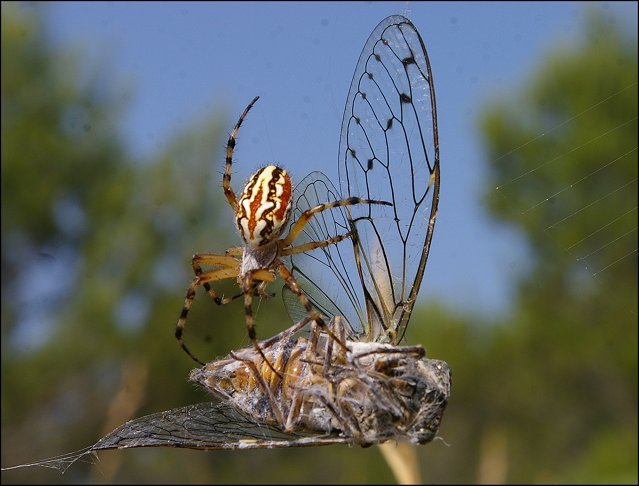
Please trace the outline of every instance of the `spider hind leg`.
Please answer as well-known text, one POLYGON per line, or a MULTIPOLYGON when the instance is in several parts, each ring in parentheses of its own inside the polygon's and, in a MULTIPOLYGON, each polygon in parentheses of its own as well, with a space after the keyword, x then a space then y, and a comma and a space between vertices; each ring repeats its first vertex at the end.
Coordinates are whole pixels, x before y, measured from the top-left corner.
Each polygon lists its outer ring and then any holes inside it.
POLYGON ((184 342, 183 335, 188 314, 195 298, 197 287, 203 286, 210 298, 218 305, 224 305, 234 300, 242 295, 242 293, 231 297, 220 298, 210 286, 209 282, 237 277, 239 270, 239 260, 227 255, 205 254, 197 254, 193 256, 192 265, 195 277, 187 289, 183 306, 175 330, 175 336, 181 348, 195 361, 201 365, 205 364, 190 351, 184 342), (204 264, 217 265, 222 267, 207 272, 202 271, 200 264, 204 264))

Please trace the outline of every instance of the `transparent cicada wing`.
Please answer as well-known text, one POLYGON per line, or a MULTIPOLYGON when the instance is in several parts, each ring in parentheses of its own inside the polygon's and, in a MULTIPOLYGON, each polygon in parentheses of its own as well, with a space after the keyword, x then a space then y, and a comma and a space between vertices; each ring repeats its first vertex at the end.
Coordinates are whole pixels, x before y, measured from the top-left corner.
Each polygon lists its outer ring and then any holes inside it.
MULTIPOLYGON (((352 196, 392 202, 393 206, 367 205, 345 206, 320 213, 308 223, 297 244, 312 241, 322 241, 338 234, 353 232, 353 239, 291 257, 294 275, 317 308, 329 317, 340 315, 346 318, 353 332, 352 339, 399 343, 404 335, 421 283, 433 233, 439 194, 439 157, 435 97, 430 66, 424 43, 413 24, 401 15, 385 18, 372 32, 358 60, 345 107, 339 149, 339 191, 322 172, 312 173, 295 187, 293 222, 306 209, 318 204, 352 196)), ((290 316, 296 322, 306 315, 296 299, 285 289, 284 296, 290 316)))
POLYGON ((104 437, 93 446, 93 451, 114 448, 149 447, 163 446, 206 450, 293 447, 308 445, 321 445, 325 443, 342 443, 346 441, 330 434, 312 436, 301 434, 284 432, 282 428, 256 421, 225 402, 207 402, 145 416, 128 422, 104 437))
POLYGON ((356 252, 357 273, 363 289, 367 319, 367 340, 398 343, 404 335, 421 283, 433 233, 439 194, 439 153, 435 96, 431 69, 424 42, 413 24, 403 16, 391 16, 382 21, 373 31, 363 49, 356 67, 345 107, 339 149, 339 177, 341 194, 393 202, 393 206, 378 209, 368 206, 368 214, 358 217, 350 215, 349 220, 356 233, 356 252), (374 211, 386 212, 381 216, 374 216, 374 211))
POLYGON ((125 423, 102 438, 94 445, 74 452, 31 463, 2 469, 7 470, 36 466, 53 468, 64 472, 77 461, 89 460, 98 452, 103 450, 148 447, 168 447, 207 450, 220 450, 297 447, 325 445, 340 443, 349 443, 349 439, 337 434, 307 435, 296 433, 288 433, 279 427, 255 421, 226 402, 207 402, 140 417, 125 423))
MULTIPOLYGON (((362 335, 365 317, 362 313, 362 298, 359 281, 356 272, 352 240, 348 238, 340 242, 289 257, 289 262, 296 279, 315 307, 329 319, 338 315, 343 316, 348 323, 350 338, 362 335)), ((341 199, 340 194, 328 177, 321 172, 313 172, 297 184, 294 190, 294 208, 291 220, 291 224, 298 220, 304 211, 321 204, 341 199)), ((340 208, 334 208, 317 214, 306 225, 294 244, 296 246, 311 242, 321 242, 337 236, 346 234, 351 231, 347 213, 340 208)), ((287 311, 293 322, 300 322, 307 314, 299 299, 285 286, 283 296, 287 311)))

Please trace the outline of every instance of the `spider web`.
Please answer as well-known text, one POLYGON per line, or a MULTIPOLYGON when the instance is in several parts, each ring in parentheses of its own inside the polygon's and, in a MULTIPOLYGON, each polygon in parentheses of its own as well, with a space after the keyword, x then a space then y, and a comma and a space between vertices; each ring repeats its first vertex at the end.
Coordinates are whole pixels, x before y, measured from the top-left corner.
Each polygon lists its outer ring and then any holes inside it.
MULTIPOLYGON (((614 104, 637 88, 636 80, 620 89, 610 90, 600 98, 584 104, 583 109, 551 124, 512 149, 493 160, 491 164, 509 164, 507 171, 511 176, 496 187, 494 195, 508 202, 516 201, 516 216, 525 226, 534 230, 534 238, 551 238, 569 255, 578 278, 597 282, 603 279, 612 279, 627 266, 637 268, 637 238, 637 101, 623 112, 614 109, 614 104), (574 135, 591 126, 589 133, 595 134, 585 139, 574 135)), ((636 314, 636 303, 631 312, 636 314)))

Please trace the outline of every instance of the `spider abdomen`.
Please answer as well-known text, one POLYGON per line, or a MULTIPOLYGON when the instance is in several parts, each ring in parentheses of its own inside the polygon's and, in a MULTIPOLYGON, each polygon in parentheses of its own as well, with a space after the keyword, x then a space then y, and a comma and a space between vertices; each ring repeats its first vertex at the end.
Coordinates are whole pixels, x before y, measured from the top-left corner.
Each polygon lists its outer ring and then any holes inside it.
POLYGON ((290 177, 284 169, 271 165, 258 170, 250 179, 245 187, 240 200, 236 220, 238 229, 245 243, 254 248, 261 247, 270 243, 277 239, 286 225, 291 214, 292 198, 292 186, 290 177))

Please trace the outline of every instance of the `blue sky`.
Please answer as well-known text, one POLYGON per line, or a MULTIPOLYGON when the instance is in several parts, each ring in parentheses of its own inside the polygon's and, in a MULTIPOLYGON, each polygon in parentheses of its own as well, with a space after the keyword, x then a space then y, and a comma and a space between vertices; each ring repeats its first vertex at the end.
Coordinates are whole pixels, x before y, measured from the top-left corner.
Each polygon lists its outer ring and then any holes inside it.
MULTIPOLYGON (((516 232, 489 221, 480 197, 485 185, 486 163, 476 125, 477 116, 488 100, 508 94, 533 71, 545 53, 557 45, 574 42, 581 33, 587 5, 575 2, 421 2, 227 2, 221 3, 65 2, 48 4, 48 30, 54 42, 83 50, 87 66, 100 67, 128 98, 121 132, 132 153, 141 159, 163 149, 176 134, 193 123, 218 114, 228 117, 229 131, 242 109, 256 95, 262 96, 243 132, 242 167, 237 167, 237 182, 266 162, 282 163, 298 181, 313 170, 322 170, 331 177, 337 176, 337 156, 341 118, 350 82, 361 48, 374 27, 386 16, 398 13, 408 16, 418 28, 426 44, 432 64, 438 107, 442 172, 441 202, 435 234, 421 295, 422 302, 437 296, 458 310, 491 315, 507 310, 514 276, 525 269, 528 259, 524 242, 516 232)), ((637 3, 588 3, 636 31, 637 3)), ((223 169, 222 149, 219 160, 211 160, 215 171, 223 169)))

